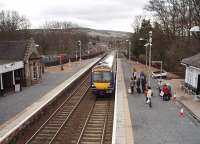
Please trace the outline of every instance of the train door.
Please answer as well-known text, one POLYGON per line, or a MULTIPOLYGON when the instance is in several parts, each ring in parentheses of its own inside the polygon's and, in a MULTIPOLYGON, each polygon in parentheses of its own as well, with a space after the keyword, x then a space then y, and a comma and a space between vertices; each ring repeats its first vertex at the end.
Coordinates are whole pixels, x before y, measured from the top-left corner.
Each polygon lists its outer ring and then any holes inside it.
POLYGON ((200 74, 198 75, 197 88, 197 94, 200 94, 200 74))

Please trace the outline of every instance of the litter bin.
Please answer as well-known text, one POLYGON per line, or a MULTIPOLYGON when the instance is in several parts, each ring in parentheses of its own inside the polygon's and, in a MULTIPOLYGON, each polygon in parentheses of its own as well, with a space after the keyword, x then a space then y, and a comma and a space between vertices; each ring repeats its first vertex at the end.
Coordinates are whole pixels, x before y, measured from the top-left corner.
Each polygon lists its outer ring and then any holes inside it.
POLYGON ((20 84, 15 84, 15 92, 20 92, 20 84))

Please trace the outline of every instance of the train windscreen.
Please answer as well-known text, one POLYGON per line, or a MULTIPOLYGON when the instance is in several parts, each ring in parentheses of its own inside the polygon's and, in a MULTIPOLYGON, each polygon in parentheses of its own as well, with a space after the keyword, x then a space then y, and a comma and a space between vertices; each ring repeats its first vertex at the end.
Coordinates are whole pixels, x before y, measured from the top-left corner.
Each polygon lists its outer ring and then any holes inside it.
POLYGON ((94 72, 93 75, 93 81, 96 82, 110 82, 112 80, 112 76, 111 72, 94 72))

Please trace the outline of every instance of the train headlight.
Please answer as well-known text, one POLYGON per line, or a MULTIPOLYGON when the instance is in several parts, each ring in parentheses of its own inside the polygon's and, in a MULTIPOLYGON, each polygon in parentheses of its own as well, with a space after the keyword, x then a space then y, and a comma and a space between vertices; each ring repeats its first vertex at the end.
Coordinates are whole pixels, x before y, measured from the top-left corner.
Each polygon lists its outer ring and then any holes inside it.
POLYGON ((112 86, 113 88, 112 83, 110 83, 108 88, 112 88, 112 86))
POLYGON ((90 86, 94 88, 96 86, 93 84, 90 86))

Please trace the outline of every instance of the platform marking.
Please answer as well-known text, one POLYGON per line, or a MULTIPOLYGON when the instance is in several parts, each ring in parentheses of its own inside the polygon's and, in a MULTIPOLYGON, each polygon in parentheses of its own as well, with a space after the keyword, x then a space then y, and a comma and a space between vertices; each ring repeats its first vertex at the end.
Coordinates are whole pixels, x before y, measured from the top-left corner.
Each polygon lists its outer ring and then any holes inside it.
POLYGON ((125 83, 123 71, 121 66, 121 62, 122 61, 118 60, 117 75, 116 85, 115 104, 115 108, 113 130, 112 144, 134 144, 133 130, 131 129, 133 128, 131 120, 129 108, 128 103, 128 98, 127 96, 125 83))

